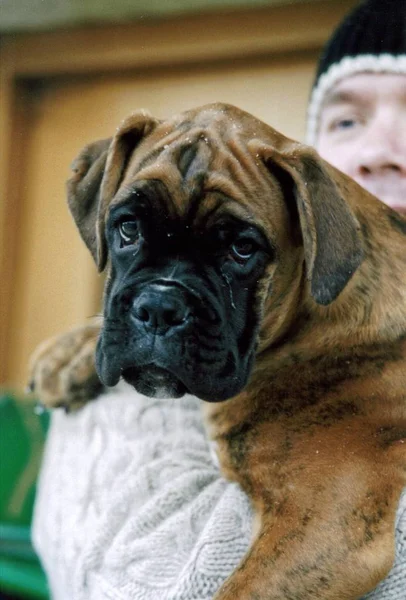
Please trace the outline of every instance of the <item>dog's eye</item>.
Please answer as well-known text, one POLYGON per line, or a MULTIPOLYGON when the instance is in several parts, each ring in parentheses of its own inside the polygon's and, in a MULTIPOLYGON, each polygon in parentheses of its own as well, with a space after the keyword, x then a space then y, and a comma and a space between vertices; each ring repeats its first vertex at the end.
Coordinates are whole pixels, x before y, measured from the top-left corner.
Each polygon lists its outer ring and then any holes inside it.
POLYGON ((242 238, 234 242, 231 246, 231 253, 233 258, 239 261, 245 261, 249 259, 257 250, 257 246, 256 242, 249 238, 242 238))
POLYGON ((120 236, 124 245, 134 244, 139 240, 140 234, 138 224, 136 220, 123 220, 118 224, 118 228, 120 236))

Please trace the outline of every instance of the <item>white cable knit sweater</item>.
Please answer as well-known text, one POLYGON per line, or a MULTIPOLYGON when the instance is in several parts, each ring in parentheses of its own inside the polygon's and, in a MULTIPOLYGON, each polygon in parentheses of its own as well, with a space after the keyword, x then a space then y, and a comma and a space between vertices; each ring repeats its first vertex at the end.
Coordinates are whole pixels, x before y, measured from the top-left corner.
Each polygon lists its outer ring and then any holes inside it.
MULTIPOLYGON (((238 563, 248 548, 251 530, 251 511, 248 500, 238 486, 223 479, 212 459, 201 421, 200 400, 190 397, 174 400, 158 400, 142 397, 126 386, 115 389, 75 414, 69 415, 57 410, 53 415, 40 478, 33 527, 33 541, 48 576, 53 600, 209 600, 238 563)), ((368 600, 406 600, 406 494, 405 490, 398 512, 396 564, 388 578, 372 593, 367 596, 368 600)))

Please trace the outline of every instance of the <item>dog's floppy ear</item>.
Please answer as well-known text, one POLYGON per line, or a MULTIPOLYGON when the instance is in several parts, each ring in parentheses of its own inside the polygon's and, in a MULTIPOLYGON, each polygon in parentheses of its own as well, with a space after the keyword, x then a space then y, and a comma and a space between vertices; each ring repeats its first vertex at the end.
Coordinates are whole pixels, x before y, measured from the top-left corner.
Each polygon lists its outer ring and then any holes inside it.
POLYGON ((104 244, 104 240, 98 240, 96 223, 98 218, 100 199, 100 188, 105 169, 108 150, 112 139, 105 139, 93 143, 86 146, 74 161, 71 167, 74 173, 67 183, 68 205, 84 242, 90 251, 100 271, 105 267, 104 249, 99 249, 99 244, 104 244))
POLYGON ((142 138, 150 133, 159 121, 155 119, 146 111, 138 111, 123 121, 113 138, 97 141, 85 147, 74 161, 72 165, 73 175, 67 182, 68 205, 82 237, 86 245, 90 251, 100 271, 104 269, 107 258, 107 249, 104 231, 104 221, 107 207, 117 191, 124 174, 128 159, 130 155, 142 138))
POLYGON ((327 305, 337 298, 363 260, 363 247, 359 231, 360 225, 350 207, 343 197, 342 190, 346 188, 347 178, 322 160, 313 148, 298 144, 294 144, 286 151, 268 147, 264 149, 264 156, 267 167, 278 178, 283 190, 288 192, 287 187, 293 191, 302 235, 307 276, 310 283, 311 295, 318 304, 327 305))

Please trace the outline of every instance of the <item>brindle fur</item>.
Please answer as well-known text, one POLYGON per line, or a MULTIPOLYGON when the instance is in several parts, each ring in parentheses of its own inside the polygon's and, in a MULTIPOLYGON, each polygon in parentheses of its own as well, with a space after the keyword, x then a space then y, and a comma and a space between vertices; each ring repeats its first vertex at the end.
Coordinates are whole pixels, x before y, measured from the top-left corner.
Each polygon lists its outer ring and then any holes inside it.
MULTIPOLYGON (((164 181, 170 197, 169 210, 183 216, 188 210, 203 225, 218 198, 209 192, 215 189, 234 201, 226 209, 254 222, 268 234, 277 256, 268 266, 257 289, 255 312, 261 317, 255 363, 247 386, 236 397, 220 403, 205 403, 203 408, 210 438, 216 442, 223 475, 239 483, 250 497, 256 514, 255 535, 250 550, 216 596, 216 600, 355 600, 372 589, 388 574, 394 559, 394 521, 400 495, 406 484, 406 221, 319 158, 313 150, 291 141, 237 108, 213 104, 161 123, 144 113, 137 113, 123 124, 114 139, 90 146, 79 156, 69 188, 70 205, 83 237, 101 269, 108 260, 104 231, 106 214, 111 203, 136 179, 164 181), (96 189, 104 178, 96 201, 85 193, 90 181, 96 189)), ((70 354, 61 341, 51 344, 34 362, 31 377, 49 405, 76 398, 68 377, 70 354), (53 396, 58 359, 48 375, 43 371, 58 351, 65 368, 64 382, 53 396)), ((93 337, 85 351, 93 353, 95 343, 93 337)))

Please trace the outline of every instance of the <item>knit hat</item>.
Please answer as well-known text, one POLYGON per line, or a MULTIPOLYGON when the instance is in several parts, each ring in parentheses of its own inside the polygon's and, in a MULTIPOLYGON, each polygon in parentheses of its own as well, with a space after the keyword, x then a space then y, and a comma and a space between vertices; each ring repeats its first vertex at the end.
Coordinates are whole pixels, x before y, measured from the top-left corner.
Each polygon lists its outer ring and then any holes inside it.
POLYGON ((346 77, 362 72, 378 73, 382 72, 406 74, 406 0, 366 0, 361 3, 346 16, 327 43, 321 55, 309 103, 307 125, 307 142, 312 146, 316 142, 321 109, 326 95, 338 81, 346 77))

